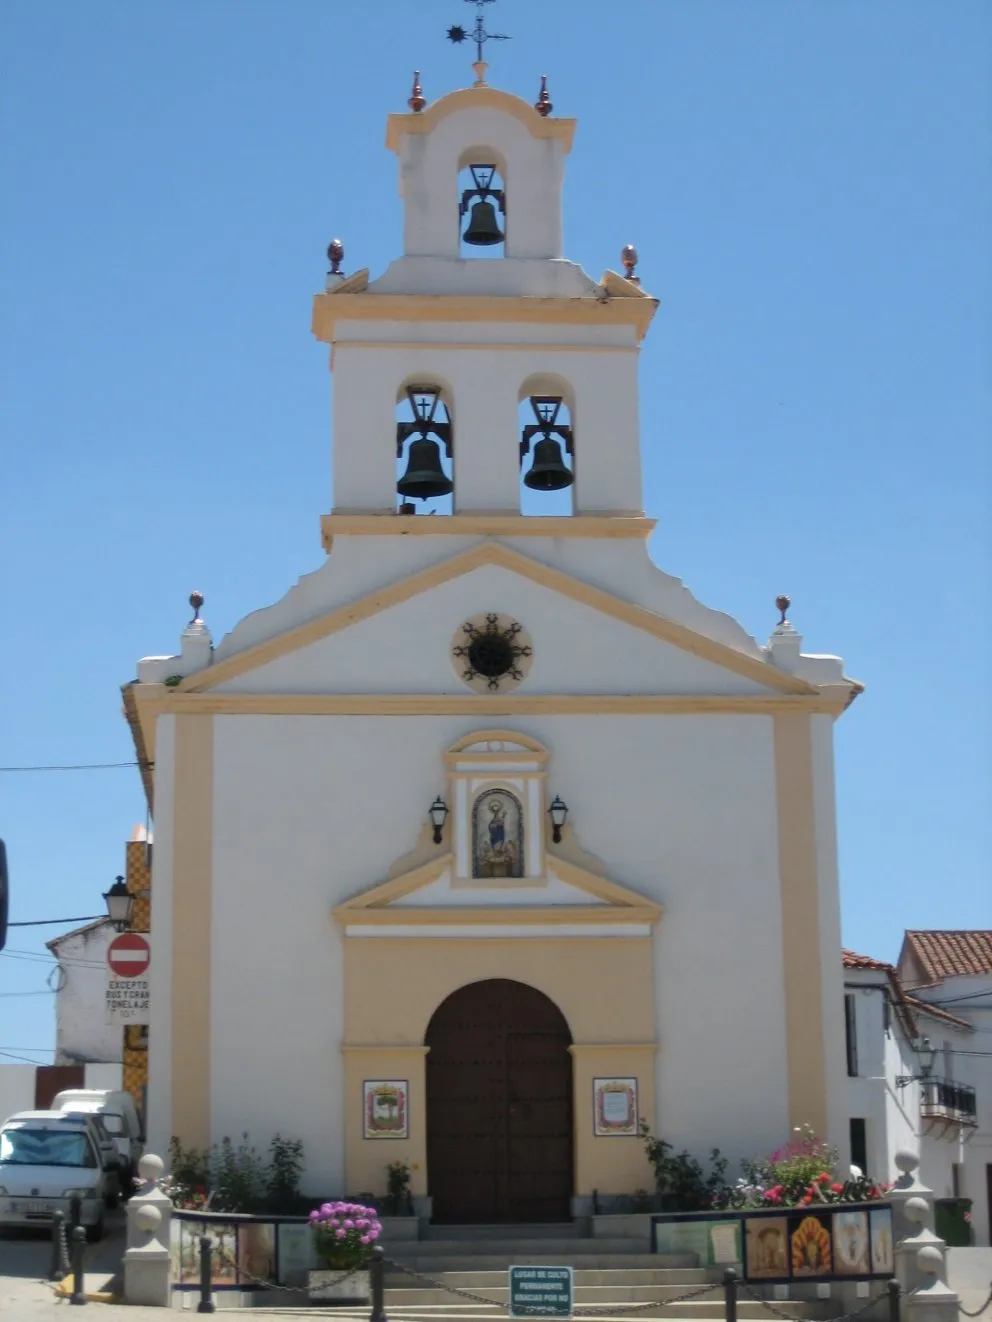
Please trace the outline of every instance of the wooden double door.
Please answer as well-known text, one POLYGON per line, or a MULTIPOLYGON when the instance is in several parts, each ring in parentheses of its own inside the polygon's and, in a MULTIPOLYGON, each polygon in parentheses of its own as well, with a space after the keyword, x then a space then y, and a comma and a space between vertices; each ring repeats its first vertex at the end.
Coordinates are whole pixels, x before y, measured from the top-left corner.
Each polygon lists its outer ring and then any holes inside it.
POLYGON ((432 1016, 426 1036, 427 1171, 434 1221, 471 1223, 561 1221, 570 1219, 573 1170, 573 1129, 571 1036, 566 1022, 556 1005, 542 993, 520 982, 498 979, 469 984, 447 998, 432 1016))

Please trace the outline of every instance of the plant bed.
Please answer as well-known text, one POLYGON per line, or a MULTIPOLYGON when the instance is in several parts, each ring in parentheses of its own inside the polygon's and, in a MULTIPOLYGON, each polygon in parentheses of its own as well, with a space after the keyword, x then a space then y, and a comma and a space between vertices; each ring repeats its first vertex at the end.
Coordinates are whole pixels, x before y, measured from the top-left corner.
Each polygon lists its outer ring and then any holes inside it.
POLYGON ((369 1271, 358 1271, 342 1280, 342 1273, 338 1270, 319 1269, 308 1272, 308 1293, 311 1300, 318 1300, 329 1304, 364 1305, 369 1303, 371 1298, 370 1275, 369 1271))

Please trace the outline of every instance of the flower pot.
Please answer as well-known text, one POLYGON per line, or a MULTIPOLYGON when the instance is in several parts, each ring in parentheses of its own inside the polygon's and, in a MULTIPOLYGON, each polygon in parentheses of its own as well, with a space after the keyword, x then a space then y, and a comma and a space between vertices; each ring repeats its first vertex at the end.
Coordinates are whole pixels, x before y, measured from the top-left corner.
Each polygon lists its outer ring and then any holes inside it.
POLYGON ((328 1304, 364 1305, 370 1302, 370 1273, 366 1270, 360 1270, 342 1280, 343 1269, 322 1269, 309 1271, 308 1292, 311 1299, 316 1299, 328 1304))

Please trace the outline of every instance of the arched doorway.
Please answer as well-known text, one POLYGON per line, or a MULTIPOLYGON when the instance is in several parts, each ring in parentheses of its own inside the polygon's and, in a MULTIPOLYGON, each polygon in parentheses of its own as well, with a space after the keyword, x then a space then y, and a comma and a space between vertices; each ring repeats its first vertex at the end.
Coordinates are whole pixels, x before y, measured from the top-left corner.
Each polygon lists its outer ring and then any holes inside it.
POLYGON ((570 1219, 573 1163, 572 1078, 571 1037, 564 1015, 548 997, 530 986, 503 978, 467 984, 444 1000, 432 1016, 426 1033, 427 1175, 435 1222, 561 1221, 570 1219))

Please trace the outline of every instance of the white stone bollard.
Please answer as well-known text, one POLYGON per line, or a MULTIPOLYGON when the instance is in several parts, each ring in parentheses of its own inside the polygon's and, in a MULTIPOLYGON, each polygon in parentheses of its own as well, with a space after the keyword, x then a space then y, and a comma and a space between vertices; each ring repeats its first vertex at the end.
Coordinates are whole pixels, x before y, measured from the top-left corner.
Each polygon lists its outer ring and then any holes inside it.
POLYGON ((124 1256, 124 1292, 126 1303, 157 1307, 169 1307, 171 1303, 171 1260, 169 1244, 172 1202, 158 1185, 164 1170, 164 1161, 154 1154, 144 1154, 139 1162, 139 1173, 146 1182, 142 1192, 133 1195, 127 1206, 127 1249, 124 1256))
POLYGON ((901 1149, 895 1155, 895 1163, 901 1173, 889 1195, 893 1208, 895 1273, 902 1289, 905 1322, 958 1322, 958 1296, 946 1286, 946 1244, 932 1230, 933 1208, 932 1191, 915 1177, 920 1162, 917 1153, 901 1149))

